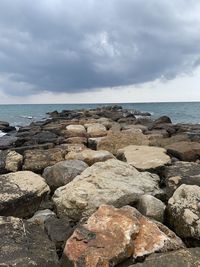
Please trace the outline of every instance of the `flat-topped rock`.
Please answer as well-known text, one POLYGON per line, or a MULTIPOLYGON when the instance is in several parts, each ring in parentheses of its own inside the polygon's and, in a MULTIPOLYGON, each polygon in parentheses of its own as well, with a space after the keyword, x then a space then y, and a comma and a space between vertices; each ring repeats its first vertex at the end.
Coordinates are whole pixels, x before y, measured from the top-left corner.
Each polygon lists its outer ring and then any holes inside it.
POLYGON ((172 155, 180 159, 180 160, 187 161, 194 161, 200 158, 200 143, 197 142, 183 141, 181 142, 174 143, 168 146, 166 146, 167 151, 172 155))
POLYGON ((45 150, 40 149, 30 150, 26 150, 24 153, 24 159, 23 170, 29 170, 34 172, 41 173, 46 167, 51 166, 57 163, 58 162, 65 160, 64 159, 65 154, 62 149, 57 148, 54 148, 45 150))
POLYGON ((109 132, 107 136, 103 138, 100 141, 97 145, 97 149, 100 150, 106 150, 110 152, 115 155, 117 154, 118 149, 120 149, 130 145, 148 145, 149 141, 147 136, 140 132, 122 131, 120 132, 109 132))
POLYGON ((109 159, 115 158, 110 152, 103 150, 96 151, 88 149, 86 149, 80 152, 69 152, 65 157, 66 160, 80 160, 85 162, 90 166, 97 162, 103 162, 109 159))
POLYGON ((28 171, 21 171, 19 172, 11 173, 0 176, 0 216, 8 216, 25 217, 33 215, 38 208, 41 202, 49 192, 49 188, 44 179, 40 176, 32 172, 28 171))
POLYGON ((200 187, 193 185, 187 185, 183 184, 174 192, 173 196, 169 199, 167 209, 167 217, 169 221, 170 225, 179 236, 186 239, 195 239, 200 245, 200 187))
POLYGON ((115 159, 111 159, 104 162, 96 163, 84 171, 71 182, 65 186, 59 188, 54 192, 53 200, 56 206, 59 217, 68 217, 75 221, 79 221, 83 217, 87 217, 93 213, 101 204, 111 204, 117 207, 121 207, 128 204, 131 204, 137 201, 141 195, 146 194, 156 195, 162 192, 159 188, 159 176, 145 172, 139 173, 135 168, 124 162, 115 159))
POLYGON ((166 165, 171 163, 171 161, 170 157, 166 154, 166 150, 164 148, 145 146, 137 146, 131 145, 129 146, 122 148, 124 149, 119 149, 117 152, 117 158, 118 158, 127 162, 131 165, 140 170, 155 170, 160 168, 166 165))
POLYGON ((67 242, 64 250, 62 267, 69 266, 79 266, 84 267, 89 266, 96 267, 101 266, 103 267, 114 266, 130 257, 134 257, 136 259, 139 257, 143 257, 155 252, 160 252, 165 251, 176 250, 184 247, 183 242, 171 231, 166 227, 162 225, 158 225, 141 215, 134 207, 126 206, 120 209, 117 209, 112 206, 102 205, 87 221, 87 223, 77 228, 67 242))
POLYGON ((75 177, 83 172, 88 166, 86 163, 80 160, 65 160, 67 161, 62 161, 52 166, 45 168, 44 173, 43 171, 43 176, 51 189, 53 191, 59 187, 63 186, 67 184, 72 181, 75 177))
POLYGON ((170 166, 166 166, 164 171, 163 173, 165 177, 165 181, 166 191, 168 197, 171 197, 176 189, 182 184, 195 185, 196 185, 200 186, 200 165, 199 163, 189 162, 178 161, 176 162, 170 166))
POLYGON ((59 263, 54 244, 48 238, 48 237, 40 227, 24 220, 18 218, 10 217, 0 217, 0 231, 1 241, 0 266, 19 267, 59 267, 59 263))

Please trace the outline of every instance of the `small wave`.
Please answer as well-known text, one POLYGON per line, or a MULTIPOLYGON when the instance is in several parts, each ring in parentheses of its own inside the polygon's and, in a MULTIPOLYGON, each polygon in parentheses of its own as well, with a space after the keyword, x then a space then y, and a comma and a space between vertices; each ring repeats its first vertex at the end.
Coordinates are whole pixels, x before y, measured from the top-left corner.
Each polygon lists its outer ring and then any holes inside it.
POLYGON ((0 137, 4 137, 3 136, 7 134, 1 131, 0 132, 0 137))
POLYGON ((33 119, 33 117, 31 116, 22 115, 18 117, 21 117, 19 118, 29 119, 33 119))

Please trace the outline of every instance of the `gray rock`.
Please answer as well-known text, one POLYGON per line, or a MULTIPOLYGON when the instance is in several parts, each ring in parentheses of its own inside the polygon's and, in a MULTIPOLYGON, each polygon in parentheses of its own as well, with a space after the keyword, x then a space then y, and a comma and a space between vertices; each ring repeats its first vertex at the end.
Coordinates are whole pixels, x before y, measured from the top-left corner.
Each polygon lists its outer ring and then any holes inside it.
POLYGON ((41 202, 44 198, 49 192, 49 188, 44 179, 40 176, 32 172, 26 171, 21 171, 23 172, 18 172, 6 174, 0 176, 0 216, 8 216, 25 217, 33 215, 35 211, 37 211, 39 206, 41 202))
POLYGON ((52 211, 48 209, 44 210, 40 210, 35 213, 33 217, 27 220, 29 222, 35 223, 36 224, 42 226, 43 229, 45 221, 52 217, 56 217, 56 214, 52 211))
POLYGON ((82 174, 78 176, 71 182, 65 186, 59 188, 54 192, 53 200, 57 208, 59 217, 68 217, 74 221, 78 221, 83 217, 87 217, 93 213, 101 204, 110 204, 119 207, 136 202, 142 194, 148 194, 155 195, 160 193, 159 185, 159 176, 145 172, 140 173, 133 167, 126 163, 114 159, 110 159, 105 162, 96 163, 92 166, 86 169, 82 174))
POLYGON ((188 239, 193 239, 198 242, 200 241, 200 187, 193 185, 187 185, 183 184, 174 192, 173 196, 169 199, 167 209, 167 217, 171 226, 178 235, 183 238, 188 239))
POLYGON ((15 146, 15 142, 17 141, 17 138, 12 136, 10 136, 4 135, 6 136, 2 136, 0 139, 0 149, 4 150, 12 147, 15 146))
POLYGON ((62 161, 50 167, 45 168, 44 173, 43 171, 43 176, 48 184, 52 191, 55 191, 57 188, 65 185, 72 181, 75 177, 83 172, 88 166, 86 163, 80 160, 65 160, 67 161, 62 161))
POLYGON ((193 248, 183 249, 176 251, 169 252, 165 253, 155 253, 147 257, 144 262, 140 263, 132 264, 134 262, 131 259, 128 261, 118 265, 118 267, 181 267, 199 267, 200 265, 200 249, 198 246, 197 248, 193 248))
POLYGON ((144 215, 150 218, 154 219, 158 221, 163 222, 164 217, 165 205, 162 201, 150 195, 144 195, 142 196, 141 196, 137 204, 137 209, 144 215))
POLYGON ((35 143, 41 144, 46 143, 55 143, 58 137, 55 133, 48 131, 45 131, 41 132, 37 134, 32 137, 32 142, 35 143))
POLYGON ((7 266, 12 267, 58 267, 59 265, 54 244, 49 240, 47 236, 42 229, 38 226, 21 219, 12 217, 0 217, 0 231, 1 241, 0 266, 5 267, 7 266))

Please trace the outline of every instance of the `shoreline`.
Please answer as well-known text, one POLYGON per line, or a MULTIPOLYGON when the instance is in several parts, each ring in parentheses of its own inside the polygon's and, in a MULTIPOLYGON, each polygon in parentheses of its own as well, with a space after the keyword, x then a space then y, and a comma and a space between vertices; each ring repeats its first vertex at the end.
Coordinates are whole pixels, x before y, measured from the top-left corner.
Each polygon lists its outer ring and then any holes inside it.
POLYGON ((173 124, 168 115, 154 119, 149 112, 142 112, 125 109, 118 105, 110 105, 92 109, 54 111, 47 114, 51 117, 45 120, 33 122, 16 130, 6 122, 0 122, 0 130, 8 133, 0 138, 0 230, 4 251, 0 259, 0 263, 20 265, 21 259, 26 267, 33 259, 38 267, 60 267, 76 266, 88 267, 108 266, 112 262, 114 266, 122 267, 141 266, 137 262, 143 258, 144 267, 147 261, 153 259, 151 263, 162 261, 160 257, 172 258, 181 261, 183 252, 187 263, 188 257, 198 261, 200 256, 196 256, 200 246, 200 233, 197 222, 200 218, 199 208, 200 194, 200 124, 183 123, 173 124), (26 242, 30 243, 28 252, 24 247, 26 242), (18 236, 18 242, 11 237, 18 236), (10 252, 17 251, 16 255, 10 252))

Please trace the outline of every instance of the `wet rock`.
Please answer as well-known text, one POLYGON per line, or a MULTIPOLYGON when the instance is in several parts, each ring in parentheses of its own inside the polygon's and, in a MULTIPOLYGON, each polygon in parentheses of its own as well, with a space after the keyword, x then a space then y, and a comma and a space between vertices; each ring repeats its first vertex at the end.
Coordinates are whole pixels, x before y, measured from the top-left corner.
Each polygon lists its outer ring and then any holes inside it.
POLYGON ((168 152, 169 153, 175 157, 179 158, 180 160, 187 161, 194 161, 200 158, 200 143, 195 142, 191 142, 184 141, 180 142, 174 143, 168 146, 166 146, 166 148, 168 152))
POLYGON ((33 215, 38 208, 42 200, 49 192, 49 188, 44 179, 40 176, 31 172, 27 171, 21 171, 23 172, 18 172, 6 174, 0 176, 0 216, 8 216, 25 217, 33 215))
POLYGON ((128 131, 124 131, 122 132, 111 132, 105 137, 101 139, 97 146, 98 151, 99 150, 106 150, 110 152, 115 155, 117 154, 118 149, 120 149, 130 145, 148 145, 149 142, 147 136, 146 136, 142 133, 135 133, 128 131))
POLYGON ((153 222, 141 215, 136 209, 129 206, 126 206, 120 209, 117 209, 112 206, 103 205, 88 219, 87 223, 82 226, 77 228, 67 242, 64 250, 62 262, 62 267, 69 266, 90 266, 94 267, 101 266, 103 267, 114 266, 132 256, 136 259, 139 257, 143 257, 155 252, 160 252, 165 251, 176 250, 185 246, 180 239, 172 232, 167 228, 163 226, 163 229, 153 222))
POLYGON ((58 267, 59 264, 54 244, 49 240, 47 236, 42 229, 38 226, 21 219, 12 217, 0 217, 0 231, 1 241, 0 266, 19 267, 58 267))
POLYGON ((10 150, 13 150, 17 152, 17 153, 24 154, 25 151, 28 150, 43 149, 49 149, 54 147, 54 144, 52 143, 44 143, 46 144, 41 144, 31 145, 16 147, 10 150))
POLYGON ((86 149, 80 152, 69 152, 65 157, 66 160, 80 160, 85 162, 90 166, 97 162, 103 162, 109 159, 115 158, 110 152, 103 150, 96 151, 88 149, 86 149))
POLYGON ((143 146, 137 146, 131 145, 118 150, 117 153, 117 158, 118 158, 127 162, 131 165, 138 169, 143 171, 146 170, 154 170, 159 169, 165 166, 166 165, 171 163, 171 161, 170 157, 166 154, 166 150, 162 148, 157 147, 143 146))
POLYGON ((17 137, 16 137, 5 135, 4 137, 3 135, 0 139, 0 151, 1 149, 3 150, 8 149, 14 146, 15 146, 16 140, 17 142, 17 137))
POLYGON ((53 192, 59 187, 63 186, 67 184, 72 181, 75 177, 83 172, 88 166, 86 163, 80 160, 65 160, 67 161, 62 161, 52 166, 45 168, 44 173, 43 171, 43 176, 45 179, 47 183, 53 192))
POLYGON ((118 267, 181 267, 199 267, 200 265, 200 248, 191 248, 187 249, 181 249, 177 251, 168 252, 166 253, 155 253, 146 258, 144 262, 135 264, 133 265, 131 264, 132 260, 129 260, 129 262, 118 265, 118 267))
POLYGON ((97 124, 92 124, 87 127, 87 132, 90 137, 101 137, 107 135, 107 131, 105 126, 99 123, 95 123, 97 124))
POLYGON ((177 161, 171 166, 166 166, 164 172, 166 191, 167 194, 169 198, 173 195, 174 191, 181 185, 184 184, 192 185, 196 185, 200 186, 200 164, 192 162, 187 162, 177 161))
POLYGON ((200 205, 199 207, 200 201, 200 187, 193 185, 187 185, 183 184, 174 192, 173 196, 169 199, 167 209, 167 217, 169 221, 170 225, 179 236, 185 239, 192 239, 196 241, 196 242, 200 244, 200 205))
POLYGON ((161 124, 168 123, 166 124, 170 123, 171 124, 172 123, 171 119, 167 116, 161 116, 161 117, 155 120, 154 123, 155 124, 161 124))
POLYGON ((62 150, 58 148, 51 148, 53 149, 42 150, 38 149, 32 150, 28 150, 24 152, 24 159, 23 170, 29 170, 34 172, 41 173, 46 167, 51 166, 59 162, 64 160, 64 155, 63 150, 62 150))
POLYGON ((146 194, 156 195, 162 192, 158 187, 159 179, 158 175, 147 173, 140 173, 133 167, 126 163, 114 159, 110 159, 105 162, 96 163, 85 170, 82 174, 78 176, 71 182, 65 186, 59 188, 54 192, 53 200, 56 206, 59 217, 68 217, 74 221, 78 221, 83 217, 87 217, 93 213, 101 204, 111 204, 117 207, 121 207, 128 204, 131 204, 137 201, 141 195, 146 194))
POLYGON ((163 222, 164 217, 165 205, 162 201, 150 195, 144 195, 142 196, 141 196, 137 204, 137 208, 143 215, 158 221, 163 222))
POLYGON ((32 137, 32 142, 35 143, 41 144, 48 143, 56 143, 57 139, 58 139, 58 135, 55 134, 55 133, 48 131, 44 131, 42 132, 41 132, 37 134, 32 137))
POLYGON ((23 160, 23 156, 18 153, 14 151, 0 151, 0 173, 3 174, 7 173, 8 172, 15 172, 21 169, 22 164, 23 160))

